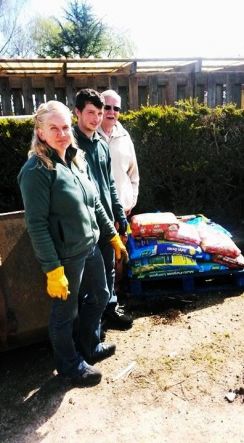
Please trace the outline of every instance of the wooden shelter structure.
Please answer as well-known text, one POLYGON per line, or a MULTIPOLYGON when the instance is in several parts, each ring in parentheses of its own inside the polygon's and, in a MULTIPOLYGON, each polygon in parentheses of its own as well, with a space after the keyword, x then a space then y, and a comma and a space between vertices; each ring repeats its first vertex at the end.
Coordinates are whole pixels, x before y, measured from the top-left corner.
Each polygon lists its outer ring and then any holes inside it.
POLYGON ((102 91, 109 88, 116 90, 122 97, 123 111, 138 109, 142 105, 172 105, 179 99, 195 98, 211 107, 231 102, 236 103, 237 107, 244 107, 244 59, 240 58, 216 59, 189 58, 127 59, 81 59, 77 58, 71 59, 62 58, 58 59, 45 58, 28 59, 0 59, 0 115, 4 116, 13 115, 29 115, 33 113, 41 102, 52 99, 57 99, 68 105, 71 110, 74 106, 75 95, 78 90, 85 87, 90 87, 102 91))

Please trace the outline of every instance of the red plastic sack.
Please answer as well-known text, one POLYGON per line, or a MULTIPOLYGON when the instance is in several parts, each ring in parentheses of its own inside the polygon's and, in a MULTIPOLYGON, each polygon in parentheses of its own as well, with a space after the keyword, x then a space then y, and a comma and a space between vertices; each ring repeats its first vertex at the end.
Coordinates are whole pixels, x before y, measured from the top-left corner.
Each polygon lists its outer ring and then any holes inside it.
POLYGON ((183 243, 197 245, 199 245, 201 241, 197 228, 193 225, 185 223, 180 221, 179 224, 179 228, 176 232, 176 230, 171 230, 171 226, 166 230, 164 234, 164 238, 168 240, 183 243))
POLYGON ((131 217, 131 230, 133 237, 163 237, 163 232, 171 226, 171 229, 177 230, 179 223, 176 217, 173 213, 167 212, 158 212, 154 213, 148 213, 138 214, 131 217))
POLYGON ((229 267, 230 268, 236 268, 241 269, 239 268, 244 268, 244 258, 242 254, 241 254, 235 258, 227 257, 229 256, 215 255, 213 257, 213 261, 217 263, 223 264, 229 267))
POLYGON ((236 245, 231 238, 224 233, 216 230, 210 225, 203 223, 198 227, 199 234, 201 239, 201 245, 202 249, 206 252, 215 254, 234 258, 238 257, 241 253, 241 251, 236 245))

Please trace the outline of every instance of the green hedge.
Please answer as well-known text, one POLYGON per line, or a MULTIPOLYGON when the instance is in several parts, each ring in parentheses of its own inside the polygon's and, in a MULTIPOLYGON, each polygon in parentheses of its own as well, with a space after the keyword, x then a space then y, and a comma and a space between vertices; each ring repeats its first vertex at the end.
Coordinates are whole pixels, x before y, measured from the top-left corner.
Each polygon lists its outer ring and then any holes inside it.
MULTIPOLYGON (((244 217, 244 197, 243 193, 244 171, 244 111, 236 109, 234 105, 211 109, 194 102, 180 102, 174 107, 146 107, 136 112, 121 115, 121 122, 129 130, 135 145, 141 178, 139 200, 134 212, 163 211, 172 211, 177 214, 203 213, 217 221, 224 224, 238 225, 244 217)), ((19 170, 25 160, 30 144, 33 128, 31 120, 0 119, 1 178, 0 193, 0 212, 6 212, 23 209, 21 198, 16 179, 19 170)))
POLYGON ((1 180, 0 187, 0 212, 10 212, 23 209, 22 201, 17 181, 17 176, 21 167, 26 160, 31 141, 33 130, 33 124, 31 119, 19 119, 8 118, 4 119, 0 119, 0 156, 1 154, 0 171, 1 180))
POLYGON ((138 112, 133 112, 121 117, 121 121, 130 133, 134 142, 140 171, 140 190, 136 212, 163 211, 172 211, 178 215, 182 214, 202 213, 219 222, 226 224, 238 225, 244 217, 244 195, 243 191, 244 173, 244 111, 235 109, 234 105, 211 109, 193 102, 179 102, 177 107, 157 107, 143 108, 138 112))

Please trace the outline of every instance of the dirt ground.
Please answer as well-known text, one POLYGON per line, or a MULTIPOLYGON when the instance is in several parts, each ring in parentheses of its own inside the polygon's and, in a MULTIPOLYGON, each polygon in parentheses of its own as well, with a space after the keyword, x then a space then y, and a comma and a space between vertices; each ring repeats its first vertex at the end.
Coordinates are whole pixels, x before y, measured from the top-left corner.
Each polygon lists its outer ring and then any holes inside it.
POLYGON ((75 443, 149 443, 153 442, 168 443, 217 443, 224 442, 239 443, 244 442, 244 397, 243 393, 244 335, 243 311, 244 307, 244 293, 216 293, 198 295, 167 297, 138 302, 134 300, 129 303, 134 319, 133 328, 127 331, 107 330, 106 341, 117 343, 117 350, 114 356, 98 364, 103 373, 102 384, 89 388, 79 388, 60 383, 54 372, 52 354, 49 344, 44 343, 6 353, 1 355, 0 393, 0 443, 10 442, 31 443, 41 442, 50 443, 70 442, 75 443), (235 391, 236 396, 232 403, 225 398, 230 390, 235 391))

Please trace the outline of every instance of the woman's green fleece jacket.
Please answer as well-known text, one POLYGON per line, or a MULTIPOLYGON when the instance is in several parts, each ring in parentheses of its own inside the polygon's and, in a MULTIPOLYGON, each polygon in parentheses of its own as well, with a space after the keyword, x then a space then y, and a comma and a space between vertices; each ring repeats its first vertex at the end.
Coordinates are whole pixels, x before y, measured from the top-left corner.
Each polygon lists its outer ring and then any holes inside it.
POLYGON ((50 170, 34 155, 24 164, 18 176, 18 181, 23 199, 27 229, 31 239, 35 254, 45 273, 60 266, 62 259, 75 256, 81 253, 85 253, 97 243, 101 230, 103 236, 107 237, 108 241, 117 233, 112 223, 108 218, 101 204, 94 185, 89 179, 85 171, 80 171, 72 160, 76 152, 75 148, 69 147, 66 152, 67 164, 63 162, 54 150, 50 149, 52 160, 54 164, 54 169, 50 170))

